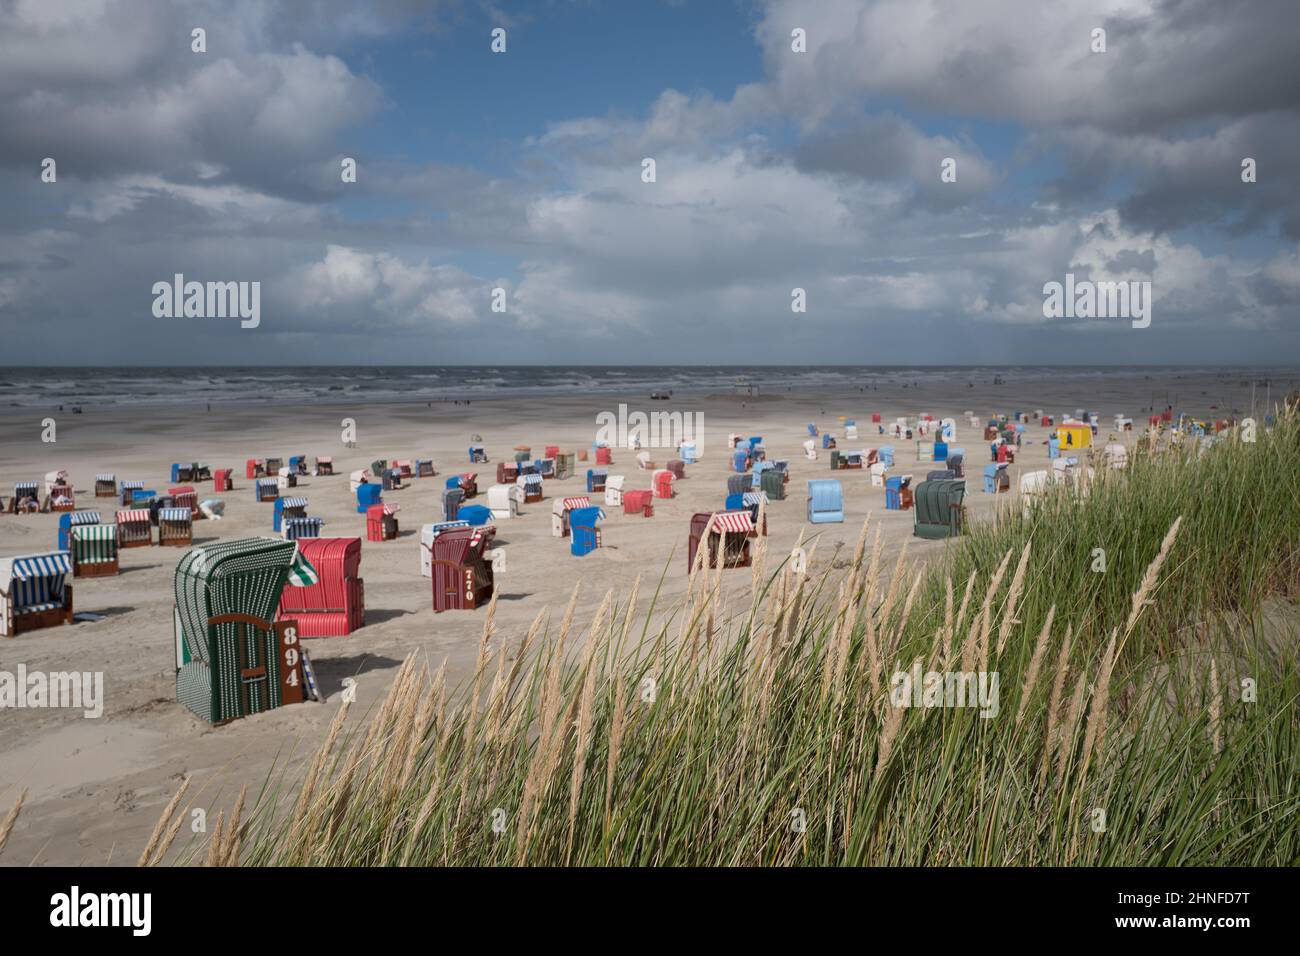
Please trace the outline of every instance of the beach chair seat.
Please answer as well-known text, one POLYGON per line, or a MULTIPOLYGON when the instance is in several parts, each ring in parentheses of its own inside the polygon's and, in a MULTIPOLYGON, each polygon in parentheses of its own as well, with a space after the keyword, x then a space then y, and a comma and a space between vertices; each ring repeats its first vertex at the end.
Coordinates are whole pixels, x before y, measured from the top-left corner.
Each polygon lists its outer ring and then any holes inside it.
POLYGON ((144 483, 140 480, 123 480, 120 485, 120 503, 123 507, 127 507, 133 504, 136 494, 144 489, 144 483))
POLYGON ((287 587, 282 592, 276 618, 296 621, 299 637, 308 638, 345 636, 365 625, 364 581, 361 577, 359 568, 362 550, 361 539, 357 537, 339 537, 323 538, 316 536, 299 542, 299 554, 314 567, 318 580, 315 584, 299 587, 287 587))
POLYGON ((570 521, 571 513, 579 509, 592 507, 589 496, 573 496, 554 500, 552 511, 552 537, 567 537, 571 534, 570 521))
POLYGON ((56 551, 23 556, 0 558, 0 636, 12 637, 20 633, 42 628, 71 623, 73 611, 72 587, 66 580, 73 567, 69 552, 56 551))
POLYGON ((116 525, 95 523, 76 526, 71 529, 70 548, 71 563, 74 577, 96 577, 117 575, 119 571, 119 555, 116 525))
POLYGON ((541 501, 544 495, 543 488, 543 477, 537 474, 520 475, 516 482, 516 486, 523 488, 525 504, 541 501))
POLYGON ((273 501, 279 497, 280 486, 279 485, 279 479, 275 477, 263 477, 255 480, 254 484, 255 496, 255 500, 259 502, 273 501))
POLYGON ((780 472, 774 469, 762 471, 760 487, 770 500, 785 500, 785 476, 780 472))
POLYGON ((487 505, 494 519, 499 520, 508 520, 518 516, 519 506, 523 499, 522 494, 515 494, 516 491, 522 492, 518 485, 494 484, 487 489, 487 505))
POLYGON ((198 511, 198 494, 196 489, 189 484, 168 488, 168 496, 171 500, 172 507, 187 507, 191 509, 193 519, 198 520, 202 517, 198 511))
POLYGON ((495 527, 449 528, 432 539, 431 575, 434 612, 452 610, 473 610, 490 599, 494 586, 493 566, 486 553, 495 536, 495 527))
POLYGON ((493 518, 491 509, 482 505, 463 505, 458 510, 458 520, 465 520, 472 528, 490 524, 493 518))
POLYGON ((572 509, 569 513, 570 539, 571 539, 570 550, 572 556, 584 556, 601 547, 603 543, 601 531, 597 523, 605 517, 605 511, 597 505, 572 509))
POLYGON ((624 514, 632 515, 639 514, 650 518, 654 514, 653 499, 653 491, 646 489, 629 489, 624 491, 622 501, 624 514))
POLYGON ((396 516, 401 506, 379 502, 368 507, 366 513, 366 537, 368 541, 378 541, 396 540, 399 530, 399 523, 396 516))
POLYGON ((675 478, 673 473, 665 469, 661 469, 652 474, 652 489, 656 498, 671 499, 674 495, 673 487, 675 478))
POLYGON ((476 464, 489 462, 483 445, 471 445, 468 449, 468 462, 476 464))
POLYGON ((97 525, 101 523, 101 515, 99 511, 85 510, 61 514, 59 518, 56 548, 61 551, 71 550, 71 533, 74 528, 80 526, 97 525))
POLYGON ((457 513, 464 499, 464 492, 459 487, 445 488, 442 494, 443 516, 443 521, 450 521, 457 520, 457 513))
POLYGON ((817 453, 813 439, 807 439, 803 444, 805 458, 809 460, 817 460, 817 453))
POLYGON ((213 491, 219 493, 233 490, 233 485, 230 469, 217 469, 213 475, 213 491))
POLYGON ((608 469, 600 468, 594 468, 587 471, 587 484, 586 489, 588 493, 593 493, 604 492, 608 476, 608 469))
POLYGON ((623 493, 625 477, 621 475, 607 476, 605 490, 605 504, 612 507, 618 507, 622 505, 623 501, 623 493))
POLYGON ((118 530, 118 540, 119 548, 126 548, 151 546, 153 537, 150 511, 146 508, 137 509, 119 510, 116 514, 116 526, 118 530))
POLYGON ((116 498, 118 494, 117 483, 115 474, 111 473, 100 473, 95 476, 95 480, 94 491, 95 497, 101 497, 116 498))
POLYGON ((748 510, 697 513, 692 516, 689 529, 687 556, 687 574, 694 572, 698 560, 702 569, 727 569, 749 567, 752 563, 750 542, 755 530, 752 513, 748 510), (701 545, 705 551, 700 552, 701 545))
POLYGON ((356 491, 357 513, 368 514, 370 508, 382 502, 382 487, 371 482, 357 486, 356 491))
POLYGON ((313 539, 320 537, 323 521, 320 517, 300 516, 286 517, 283 522, 282 533, 285 540, 313 539))
POLYGON ((304 700, 300 637, 296 620, 274 620, 284 586, 305 586, 319 582, 315 570, 299 552, 297 543, 276 538, 253 538, 194 547, 182 556, 176 568, 174 590, 177 600, 173 617, 178 701, 199 717, 213 725, 304 700))
POLYGON ((193 511, 187 507, 165 507, 158 510, 157 516, 158 537, 157 542, 158 546, 187 547, 193 543, 192 527, 193 523, 193 511))
POLYGON ((807 517, 809 522, 816 524, 821 523, 842 523, 844 519, 842 486, 838 480, 830 479, 808 481, 807 517))
POLYGON ((287 496, 276 500, 274 504, 273 517, 273 531, 281 532, 284 520, 290 518, 305 517, 308 504, 307 498, 295 496, 287 496))
POLYGON ((332 476, 334 473, 334 468, 332 456, 317 456, 315 460, 315 466, 314 471, 317 476, 332 476))

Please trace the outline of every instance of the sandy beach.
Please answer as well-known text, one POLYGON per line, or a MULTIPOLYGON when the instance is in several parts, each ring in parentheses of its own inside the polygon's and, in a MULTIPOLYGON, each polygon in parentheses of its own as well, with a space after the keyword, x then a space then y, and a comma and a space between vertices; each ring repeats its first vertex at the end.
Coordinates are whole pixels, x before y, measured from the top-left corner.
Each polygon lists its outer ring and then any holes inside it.
MULTIPOLYGON (((106 704, 98 720, 58 709, 0 711, 0 807, 26 788, 28 798, 3 860, 7 864, 132 864, 180 779, 192 775, 189 806, 227 805, 244 783, 253 790, 315 746, 336 712, 345 678, 355 678, 361 710, 382 699, 402 658, 416 650, 435 668, 445 658, 451 683, 461 682, 472 669, 484 613, 431 611, 430 583, 419 572, 419 526, 441 518, 440 497, 446 475, 477 469, 481 489, 493 483, 495 464, 519 444, 575 451, 591 446, 597 413, 619 406, 701 413, 705 423, 701 459, 648 519, 607 508, 603 548, 581 559, 551 534, 551 498, 583 492, 583 477, 545 482, 546 499, 496 527, 508 564, 499 578, 495 646, 515 644, 542 608, 557 618, 576 585, 588 614, 608 589, 625 594, 637 576, 652 589, 663 573, 660 607, 667 612, 685 587, 687 526, 693 512, 721 509, 728 471, 727 434, 762 435, 770 457, 790 459, 789 497, 768 507, 771 553, 788 552, 800 538, 817 541, 816 565, 828 563, 840 547, 851 547, 868 514, 883 532, 891 563, 904 543, 914 558, 931 559, 948 545, 912 537, 913 513, 888 510, 866 471, 830 471, 825 450, 809 462, 801 450, 809 421, 842 436, 839 415, 857 419, 860 439, 840 442, 841 450, 894 444, 898 462, 891 474, 912 473, 919 482, 933 465, 916 462, 916 444, 877 435, 870 415, 955 417, 968 463, 967 513, 972 521, 988 521, 996 506, 1014 505, 1019 472, 1047 468, 1046 428, 1031 423, 1011 475, 1011 495, 984 495, 979 485, 989 446, 963 416, 1042 410, 1057 416, 1084 406, 1100 415, 1099 442, 1107 440, 1113 414, 1131 415, 1141 429, 1153 391, 1177 388, 1180 411, 1208 419, 1249 408, 1249 384, 1171 374, 1160 381, 1116 376, 1095 387, 979 383, 855 392, 677 396, 669 403, 651 404, 645 394, 385 405, 293 407, 229 406, 110 410, 87 407, 81 414, 31 409, 0 421, 0 487, 65 468, 75 481, 78 506, 112 514, 118 503, 93 497, 93 477, 103 470, 166 491, 170 462, 198 460, 234 469, 235 490, 219 495, 226 503, 225 520, 195 522, 195 543, 271 534, 271 505, 256 502, 242 465, 247 457, 333 455, 336 475, 300 479, 298 489, 329 536, 364 536, 364 518, 356 513, 347 474, 379 458, 432 458, 439 473, 384 496, 401 507, 398 540, 362 544, 367 624, 349 637, 312 639, 309 649, 326 702, 289 706, 213 729, 176 702, 171 621, 173 570, 183 550, 157 547, 124 550, 119 577, 74 580, 75 608, 103 618, 0 639, 0 669, 102 671, 106 704), (813 526, 804 519, 807 479, 840 478, 845 492, 846 523, 813 526), (491 464, 473 468, 465 456, 473 435, 481 436, 491 464), (349 449, 340 442, 340 421, 355 418, 358 445, 349 449), (41 443, 41 421, 48 413, 58 420, 57 443, 41 443)), ((53 549, 58 515, 0 516, 0 556, 53 549)), ((628 488, 649 488, 650 474, 637 469, 633 452, 615 448, 611 474, 625 474, 628 488)), ((649 453, 661 466, 674 453, 654 447, 649 453)), ((736 571, 734 589, 746 591, 750 576, 736 571)))

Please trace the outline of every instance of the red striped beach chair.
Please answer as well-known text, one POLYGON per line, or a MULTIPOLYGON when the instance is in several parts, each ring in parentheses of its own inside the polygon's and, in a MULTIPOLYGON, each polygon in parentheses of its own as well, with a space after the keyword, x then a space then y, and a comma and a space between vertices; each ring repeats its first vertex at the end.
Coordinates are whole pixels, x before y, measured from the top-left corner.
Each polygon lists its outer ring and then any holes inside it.
POLYGON ((144 547, 152 545, 152 527, 149 509, 132 509, 130 510, 119 510, 116 514, 116 523, 118 531, 118 543, 120 548, 144 547))
POLYGON ((299 552, 316 570, 319 581, 311 586, 285 589, 282 593, 278 615, 280 619, 290 618, 297 621, 300 636, 309 638, 345 636, 365 625, 364 582, 359 573, 362 548, 360 537, 318 538, 299 541, 299 552))

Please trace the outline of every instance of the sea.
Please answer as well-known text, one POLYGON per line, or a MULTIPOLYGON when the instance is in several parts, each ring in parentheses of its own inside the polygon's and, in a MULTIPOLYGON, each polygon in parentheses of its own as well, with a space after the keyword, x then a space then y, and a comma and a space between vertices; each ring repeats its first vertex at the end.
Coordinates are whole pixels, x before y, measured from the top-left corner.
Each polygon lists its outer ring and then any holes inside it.
POLYGON ((32 408, 280 403, 293 404, 329 403, 350 404, 442 401, 556 395, 683 393, 724 393, 755 385, 760 393, 791 390, 853 390, 861 387, 963 382, 979 384, 1077 381, 1081 383, 1148 377, 1155 383, 1190 377, 1216 377, 1228 382, 1254 382, 1286 393, 1300 384, 1300 367, 1044 366, 416 366, 166 367, 0 367, 0 407, 32 408))

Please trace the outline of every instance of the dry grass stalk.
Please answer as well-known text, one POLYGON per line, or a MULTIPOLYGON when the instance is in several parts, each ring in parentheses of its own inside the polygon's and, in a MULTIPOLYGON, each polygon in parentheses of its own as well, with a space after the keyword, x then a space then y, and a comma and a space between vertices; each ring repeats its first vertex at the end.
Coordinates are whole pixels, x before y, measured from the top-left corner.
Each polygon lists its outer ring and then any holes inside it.
POLYGON ((1074 749, 1074 741, 1082 709, 1082 704, 1086 689, 1087 667, 1080 675, 1074 693, 1072 697, 1066 722, 1062 728, 1062 734, 1058 752, 1058 764, 1057 769, 1058 783, 1063 783, 1067 766, 1074 749))
POLYGON ((996 652, 1000 659, 1013 625, 1021 623, 1015 617, 1016 608, 1023 589, 1023 585, 1030 555, 1032 541, 1027 541, 1014 574, 1000 624, 996 652))
POLYGON ((1047 725, 1044 737, 1043 753, 1039 777, 1040 788, 1046 780, 1050 757, 1054 750, 1054 736, 1057 726, 1060 705, 1069 664, 1069 659, 1072 637, 1072 624, 1069 624, 1058 656, 1057 665, 1047 711, 1047 725))
POLYGON ((25 788, 18 796, 13 806, 0 823, 0 852, 2 852, 19 815, 25 799, 27 792, 25 788))
POLYGON ((212 835, 209 841, 209 847, 204 866, 209 867, 220 867, 225 840, 223 832, 224 818, 224 809, 218 815, 212 835))
POLYGON ((1050 631, 1056 611, 1056 606, 1052 605, 1037 640, 1026 675, 1015 721, 1016 725, 1020 724, 1023 718, 1037 680, 1043 659, 1050 640, 1050 631))
MULTIPOLYGON (((187 776, 182 780, 181 785, 164 808, 146 845, 137 863, 140 867, 155 865, 165 850, 160 850, 160 842, 170 826, 175 811, 189 787, 191 778, 187 776)), ((16 817, 16 810, 12 813, 16 817)))
POLYGON ((1114 628, 1104 653, 1090 707, 1081 765, 1081 773, 1086 775, 1095 747, 1099 753, 1104 744, 1111 678, 1114 664, 1118 631, 1114 628))
POLYGON ((958 613, 955 625, 955 633, 961 633, 964 628, 966 617, 970 604, 976 579, 976 571, 972 570, 968 579, 958 613))
POLYGON ((992 622, 992 602, 998 591, 1012 555, 1012 550, 1008 549, 991 580, 977 621, 979 634, 977 646, 977 653, 981 671, 987 672, 989 668, 990 637, 992 622))
POLYGON ((1177 536, 1182 520, 1181 514, 1173 523, 1163 539, 1159 552, 1146 569, 1140 587, 1133 597, 1133 603, 1124 630, 1125 640, 1131 634, 1143 609, 1152 602, 1150 596, 1156 586, 1160 570, 1177 536))
MULTIPOLYGON (((1223 703, 1219 685, 1217 670, 1217 662, 1212 656, 1210 672, 1210 706, 1209 710, 1211 739, 1213 751, 1216 755, 1222 753, 1223 746, 1222 733, 1222 715, 1223 703)), ((3 844, 3 840, 0 840, 0 848, 3 844)))
POLYGON ((616 772, 627 725, 626 716, 626 689, 623 677, 620 673, 615 682, 613 707, 611 717, 608 746, 608 755, 606 777, 605 818, 607 831, 610 824, 613 791, 616 772))

